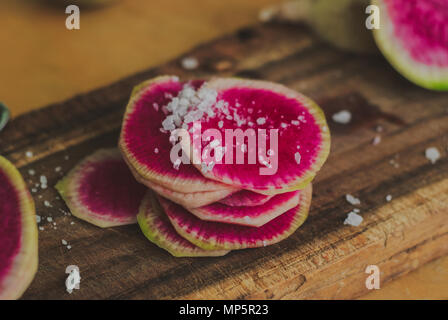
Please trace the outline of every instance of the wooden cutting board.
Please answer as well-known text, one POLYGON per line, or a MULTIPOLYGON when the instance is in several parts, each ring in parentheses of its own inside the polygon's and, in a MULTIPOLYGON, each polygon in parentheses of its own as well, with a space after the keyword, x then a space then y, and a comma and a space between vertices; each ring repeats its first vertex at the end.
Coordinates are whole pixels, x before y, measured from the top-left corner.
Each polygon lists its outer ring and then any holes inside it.
POLYGON ((370 264, 380 267, 382 284, 448 253, 448 94, 432 92, 418 88, 398 75, 381 56, 357 56, 338 51, 317 40, 306 29, 290 26, 266 25, 246 28, 228 36, 200 46, 188 54, 198 58, 201 67, 194 71, 182 70, 179 60, 140 73, 106 87, 16 118, 0 135, 0 152, 19 167, 31 190, 38 181, 40 175, 45 175, 51 187, 81 159, 99 148, 116 146, 123 110, 133 86, 146 79, 163 74, 174 74, 184 78, 220 76, 239 76, 279 82, 307 94, 320 104, 328 117, 332 134, 332 151, 329 159, 315 180, 311 213, 305 224, 287 240, 266 248, 237 251, 220 258, 174 258, 145 239, 137 225, 102 230, 66 214, 68 210, 52 187, 33 193, 44 230, 39 232, 39 270, 31 286, 23 297, 27 299, 110 299, 232 298, 245 299, 354 298, 367 293, 365 268, 370 264), (358 227, 343 225, 344 220, 353 207, 344 199, 347 192, 361 199, 360 211, 365 221, 358 227), (68 265, 79 265, 82 279, 81 288, 70 295, 65 292, 65 270, 68 265), (332 114, 343 109, 351 110, 353 121, 346 126, 331 122, 332 114), (435 165, 424 157, 425 149, 435 146, 443 155, 435 165), (381 142, 374 146, 371 139, 381 135, 381 142), (71 251, 61 244, 62 238, 70 243, 71 251), (51 215, 56 226, 46 220, 51 215), (392 201, 386 202, 386 195, 392 195, 392 201), (33 152, 31 158, 24 155, 29 151, 33 152), (29 175, 30 168, 36 171, 35 175, 29 175), (45 199, 52 207, 44 206, 45 199))

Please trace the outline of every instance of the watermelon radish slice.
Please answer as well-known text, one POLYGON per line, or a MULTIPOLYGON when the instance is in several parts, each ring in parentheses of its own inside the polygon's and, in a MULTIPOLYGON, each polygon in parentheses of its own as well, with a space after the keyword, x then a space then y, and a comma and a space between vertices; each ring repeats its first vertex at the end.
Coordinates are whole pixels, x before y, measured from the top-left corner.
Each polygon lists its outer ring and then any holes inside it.
POLYGON ((148 180, 144 180, 130 165, 129 167, 135 178, 138 181, 162 196, 185 207, 199 207, 207 205, 215 202, 227 197, 233 193, 235 193, 237 189, 232 188, 228 188, 223 190, 209 191, 195 192, 187 193, 171 190, 163 186, 148 180))
POLYGON ((148 192, 141 204, 138 216, 138 222, 145 236, 152 242, 161 248, 167 251, 175 257, 195 257, 218 256, 222 256, 228 253, 230 251, 222 250, 211 251, 201 249, 180 236, 173 227, 161 208, 155 196, 152 192, 148 192))
POLYGON ((141 201, 147 189, 144 185, 138 183, 134 178, 122 157, 120 153, 117 149, 101 149, 83 160, 63 179, 56 185, 56 187, 74 216, 103 228, 136 223, 136 218, 141 201))
POLYGON ((263 204, 258 206, 246 207, 227 206, 221 203, 214 203, 206 206, 190 209, 188 210, 202 220, 212 221, 242 225, 255 227, 259 227, 265 224, 289 210, 295 207, 299 204, 300 196, 301 191, 293 191, 274 196, 270 200, 263 204))
POLYGON ((185 193, 173 191, 157 184, 147 181, 146 184, 148 186, 157 193, 162 196, 176 203, 188 208, 195 208, 205 206, 213 203, 229 196, 234 190, 230 188, 229 189, 212 191, 204 192, 206 191, 201 192, 185 193))
POLYGON ((260 227, 252 227, 201 220, 182 207, 166 199, 159 197, 158 198, 161 205, 177 232, 183 237, 194 244, 206 250, 232 250, 248 248, 262 247, 276 243, 288 237, 303 224, 307 217, 311 201, 312 188, 311 184, 301 192, 299 205, 260 227))
MULTIPOLYGON (((189 164, 182 164, 176 168, 171 161, 170 152, 172 145, 169 140, 170 132, 163 131, 162 123, 166 116, 165 106, 180 92, 184 85, 177 77, 167 76, 161 76, 143 83, 136 87, 132 94, 125 113, 119 143, 120 148, 126 161, 141 178, 142 183, 148 184, 152 182, 171 190, 184 193, 235 189, 232 187, 206 178, 193 166, 189 164)), ((188 83, 195 87, 202 85, 202 80, 188 83)))
MULTIPOLYGON (((227 129, 240 129, 244 132, 248 129, 256 130, 256 145, 250 146, 246 137, 244 146, 234 139, 233 146, 226 149, 223 163, 217 163, 209 170, 201 170, 202 174, 206 177, 220 182, 256 192, 269 195, 305 188, 310 182, 326 160, 330 150, 330 135, 324 114, 318 106, 308 98, 297 92, 281 85, 263 81, 236 79, 214 79, 202 86, 217 91, 217 102, 214 116, 208 116, 201 119, 201 136, 208 129, 220 131, 223 141, 222 145, 227 144, 224 137, 227 129), (259 160, 250 165, 247 155, 243 164, 238 164, 237 152, 243 151, 245 145, 247 153, 252 153, 259 160), (266 129, 265 150, 261 152, 260 143, 260 129, 266 129), (277 156, 277 161, 270 163, 267 154, 270 150, 274 160, 277 156), (271 134, 278 130, 277 144, 272 138, 271 134), (269 173, 261 174, 262 170, 273 170, 269 173), (227 157, 234 160, 229 164, 227 157)), ((203 159, 204 151, 209 143, 203 140, 201 150, 197 150, 201 144, 193 143, 193 159, 203 159)), ((201 169, 204 165, 200 163, 194 165, 201 169)), ((193 133, 190 141, 194 141, 193 133)), ((193 130, 194 135, 198 132, 193 130)))
POLYGON ((28 190, 22 177, 15 167, 7 160, 0 156, 0 269, 0 300, 13 299, 19 298, 28 287, 33 279, 37 270, 38 260, 38 236, 35 212, 34 202, 28 190))
POLYGON ((380 7, 380 29, 374 29, 374 37, 378 46, 386 58, 396 70, 409 80, 422 87, 435 90, 448 90, 448 1, 444 0, 411 1, 406 0, 375 0, 371 3, 380 7))
POLYGON ((219 201, 221 203, 228 206, 256 206, 264 204, 272 198, 272 195, 265 195, 247 190, 241 190, 234 193, 219 201))

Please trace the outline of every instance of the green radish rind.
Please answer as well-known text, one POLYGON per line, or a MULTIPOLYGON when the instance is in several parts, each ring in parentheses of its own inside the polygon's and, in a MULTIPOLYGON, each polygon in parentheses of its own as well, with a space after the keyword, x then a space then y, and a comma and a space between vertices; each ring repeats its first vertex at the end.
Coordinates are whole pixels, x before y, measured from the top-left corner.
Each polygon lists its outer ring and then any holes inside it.
MULTIPOLYGON (((253 239, 244 243, 239 243, 236 241, 229 242, 225 240, 217 239, 207 234, 207 238, 191 229, 194 226, 183 225, 177 220, 171 216, 167 210, 170 206, 164 207, 163 202, 161 204, 175 229, 181 236, 197 246, 205 250, 234 250, 263 247, 277 243, 289 237, 304 223, 308 216, 312 195, 312 186, 310 183, 301 193, 301 197, 299 205, 294 209, 290 209, 295 211, 293 220, 285 231, 278 235, 269 239, 259 240, 253 243, 253 239)), ((223 223, 213 222, 215 227, 219 228, 219 224, 228 226, 228 224, 223 223)), ((245 227, 250 228, 257 229, 252 227, 245 227)))
POLYGON ((141 204, 137 220, 142 231, 146 238, 159 247, 167 251, 175 257, 213 257, 222 256, 228 253, 228 250, 204 250, 194 245, 178 235, 160 206, 153 192, 149 191, 145 196, 141 204))
POLYGON ((16 189, 20 203, 20 210, 22 215, 21 220, 22 225, 21 232, 21 246, 19 252, 14 259, 8 275, 0 280, 0 300, 7 300, 20 298, 32 281, 37 271, 38 263, 38 235, 34 202, 21 175, 15 167, 7 160, 0 156, 0 170, 4 172, 11 183, 16 189))
POLYGON ((425 65, 414 60, 396 37, 394 33, 394 27, 389 16, 387 8, 383 0, 372 0, 372 4, 379 7, 381 16, 380 25, 380 29, 374 29, 373 32, 374 38, 380 50, 392 66, 402 75, 410 81, 417 85, 427 89, 439 91, 444 91, 448 90, 448 69, 435 66, 431 66, 425 65))
POLYGON ((10 115, 9 109, 3 104, 0 101, 0 131, 5 127, 8 122, 10 115))

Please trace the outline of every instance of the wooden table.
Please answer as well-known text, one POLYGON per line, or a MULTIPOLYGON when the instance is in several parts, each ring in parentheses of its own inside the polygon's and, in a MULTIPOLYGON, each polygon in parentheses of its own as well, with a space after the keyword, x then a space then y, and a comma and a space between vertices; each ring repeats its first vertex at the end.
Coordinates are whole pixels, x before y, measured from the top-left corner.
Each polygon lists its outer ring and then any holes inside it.
MULTIPOLYGON (((201 68, 193 74, 179 68, 179 61, 139 74, 110 87, 17 119, 0 137, 0 152, 14 161, 25 175, 29 167, 47 174, 52 184, 59 178, 53 168, 62 164, 65 172, 80 158, 97 147, 114 144, 123 104, 133 84, 156 73, 174 73, 189 77, 219 73, 263 78, 283 82, 310 95, 321 103, 328 114, 352 101, 353 114, 371 113, 369 117, 361 117, 354 128, 333 127, 334 140, 333 155, 319 177, 311 217, 304 230, 283 244, 271 248, 231 254, 230 258, 205 262, 170 258, 152 246, 132 226, 103 231, 77 221, 73 228, 68 222, 72 220, 58 210, 65 208, 52 189, 35 196, 41 216, 52 214, 58 224, 58 230, 47 229, 40 234, 40 269, 25 298, 85 298, 120 297, 124 298, 175 297, 165 286, 177 284, 175 275, 162 284, 140 274, 149 255, 167 271, 174 272, 180 268, 201 268, 215 281, 211 287, 200 287, 200 275, 188 275, 190 290, 183 293, 182 297, 253 297, 292 298, 301 297, 346 298, 364 295, 362 266, 373 261, 380 264, 385 280, 393 280, 365 298, 447 298, 448 258, 443 258, 422 267, 406 276, 397 277, 446 254, 446 214, 447 210, 446 149, 446 94, 435 94, 416 88, 395 74, 381 58, 351 56, 336 51, 310 36, 306 30, 276 25, 243 29, 232 36, 200 47, 191 53, 200 58, 201 68), (366 225, 359 230, 340 226, 348 207, 342 198, 345 192, 362 194, 366 225), (62 286, 65 264, 79 263, 87 281, 78 293, 66 297, 62 286), (428 165, 422 154, 425 146, 436 143, 442 147, 445 158, 436 167, 428 165), (381 145, 374 147, 368 142, 375 134, 371 127, 378 122, 386 128, 381 145), (159 295, 152 295, 138 286, 148 280, 158 291, 159 295), (328 238, 316 235, 313 225, 331 228, 328 238), (61 238, 73 241, 73 250, 67 253, 60 245, 61 238), (383 192, 393 192, 394 201, 385 204, 383 192), (216 65, 224 60, 230 69, 218 71, 216 65), (28 160, 22 154, 30 148, 36 156, 28 160), (51 200, 54 207, 49 209, 41 205, 44 199, 51 200), (391 159, 401 164, 399 169, 389 165, 391 159), (327 213, 332 224, 321 219, 327 213), (422 101, 429 101, 427 108, 422 108, 422 101), (282 285, 270 291, 276 281, 282 285), (253 259, 250 266, 240 262, 253 259), (331 180, 338 176, 343 184, 331 180), (320 273, 311 272, 313 264, 320 273), (336 170, 346 173, 335 177, 336 170), (136 262, 138 267, 127 271, 136 262), (337 270, 349 273, 341 276, 337 270), (112 263, 118 266, 109 270, 112 263)), ((0 96, 16 116, 32 109, 108 83, 177 56, 195 44, 212 39, 218 35, 255 22, 258 8, 272 1, 195 1, 193 5, 180 1, 158 3, 125 1, 105 9, 82 13, 81 31, 68 32, 64 27, 65 16, 60 10, 13 0, 0 3, 0 18, 6 27, 0 28, 0 39, 5 48, 0 55, 5 72, 0 73, 0 96)))

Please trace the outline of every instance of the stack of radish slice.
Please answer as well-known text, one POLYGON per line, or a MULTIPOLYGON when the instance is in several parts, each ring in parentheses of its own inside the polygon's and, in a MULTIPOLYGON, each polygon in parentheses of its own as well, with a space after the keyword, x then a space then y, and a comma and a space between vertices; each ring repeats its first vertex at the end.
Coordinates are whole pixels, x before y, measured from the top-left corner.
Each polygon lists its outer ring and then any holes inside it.
POLYGON ((287 238, 305 221, 310 207, 312 190, 311 181, 328 156, 330 144, 330 136, 324 115, 318 106, 308 98, 281 85, 268 82, 238 79, 213 79, 207 82, 199 80, 184 82, 173 76, 162 76, 145 82, 134 89, 125 113, 119 145, 122 156, 115 150, 100 151, 86 159, 65 178, 58 186, 73 214, 101 226, 107 226, 107 221, 113 221, 112 225, 131 223, 136 219, 146 237, 175 256, 219 256, 232 250, 267 246, 287 238), (116 167, 103 165, 108 157, 114 161, 116 167), (124 178, 132 175, 135 179, 124 178), (129 219, 124 219, 126 211, 129 219))

